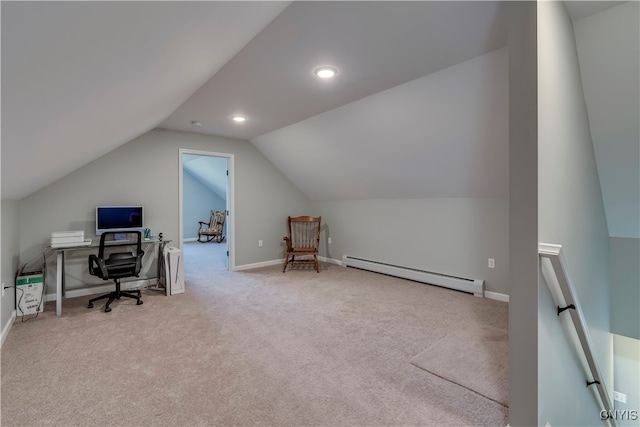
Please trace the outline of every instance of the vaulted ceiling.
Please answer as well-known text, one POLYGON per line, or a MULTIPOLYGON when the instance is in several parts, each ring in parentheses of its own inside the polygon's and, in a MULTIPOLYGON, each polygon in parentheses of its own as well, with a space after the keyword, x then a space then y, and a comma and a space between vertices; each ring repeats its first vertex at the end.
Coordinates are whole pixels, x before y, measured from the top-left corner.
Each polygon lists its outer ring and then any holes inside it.
POLYGON ((2 198, 21 199, 123 144, 156 127, 233 58, 249 42, 286 8, 288 2, 125 2, 2 2, 2 198))
MULTIPOLYGON (((496 2, 2 2, 2 197, 20 199, 155 127, 248 139, 311 199, 506 195, 507 176, 506 25, 503 4, 496 2), (311 71, 320 64, 337 67, 338 75, 331 81, 319 81, 311 71), (249 119, 240 125, 229 120, 231 114, 243 114, 249 119)), ((565 2, 573 17, 587 16, 622 2, 565 2)))

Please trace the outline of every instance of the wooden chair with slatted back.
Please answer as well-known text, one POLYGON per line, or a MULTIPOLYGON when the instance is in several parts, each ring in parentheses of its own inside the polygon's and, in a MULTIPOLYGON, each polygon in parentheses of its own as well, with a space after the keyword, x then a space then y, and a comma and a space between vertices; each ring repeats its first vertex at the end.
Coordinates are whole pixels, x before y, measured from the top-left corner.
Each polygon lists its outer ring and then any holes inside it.
POLYGON ((288 216, 288 231, 289 235, 284 237, 286 244, 285 262, 283 269, 283 274, 286 270, 288 265, 307 264, 313 264, 316 271, 319 273, 318 253, 320 237, 321 217, 302 216, 294 217, 288 216))
POLYGON ((198 239, 197 240, 202 243, 209 242, 215 240, 218 244, 225 240, 224 229, 224 224, 226 216, 224 211, 212 211, 210 213, 210 218, 208 224, 207 222, 199 221, 198 239), (201 238, 205 238, 204 242, 201 238))

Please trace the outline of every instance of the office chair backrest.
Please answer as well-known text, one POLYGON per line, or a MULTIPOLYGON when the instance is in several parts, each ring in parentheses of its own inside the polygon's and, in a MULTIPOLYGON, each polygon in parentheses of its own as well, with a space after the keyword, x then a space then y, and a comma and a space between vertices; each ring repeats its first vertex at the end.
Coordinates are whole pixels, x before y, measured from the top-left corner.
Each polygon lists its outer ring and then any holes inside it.
POLYGON ((130 251, 126 252, 116 252, 108 254, 108 258, 105 258, 105 248, 110 246, 107 242, 107 237, 113 235, 122 233, 116 232, 106 232, 101 235, 98 256, 89 256, 90 274, 100 277, 106 280, 116 278, 136 276, 140 273, 142 260, 144 253, 142 249, 142 234, 139 230, 134 232, 128 232, 128 234, 134 234, 136 238, 135 244, 136 248, 135 252, 130 251))

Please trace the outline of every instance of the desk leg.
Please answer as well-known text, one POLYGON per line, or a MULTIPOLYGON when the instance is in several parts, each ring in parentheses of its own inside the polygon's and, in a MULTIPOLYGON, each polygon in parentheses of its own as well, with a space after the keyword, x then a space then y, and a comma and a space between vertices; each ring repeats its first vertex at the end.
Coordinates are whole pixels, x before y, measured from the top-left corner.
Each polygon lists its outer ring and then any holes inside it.
POLYGON ((56 315, 59 316, 62 314, 62 299, 64 271, 64 251, 58 251, 57 256, 56 282, 56 315))
POLYGON ((166 291, 166 280, 164 280, 165 270, 164 261, 165 263, 164 256, 164 249, 165 243, 161 242, 158 246, 158 250, 157 277, 158 277, 157 284, 158 289, 163 283, 166 291))

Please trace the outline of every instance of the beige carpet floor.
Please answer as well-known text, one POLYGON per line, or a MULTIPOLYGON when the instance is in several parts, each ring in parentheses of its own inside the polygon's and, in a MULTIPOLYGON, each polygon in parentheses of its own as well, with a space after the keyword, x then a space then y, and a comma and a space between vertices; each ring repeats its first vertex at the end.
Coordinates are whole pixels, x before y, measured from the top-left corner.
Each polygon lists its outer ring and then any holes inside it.
POLYGON ((507 425, 507 407, 410 364, 413 357, 455 330, 489 327, 507 330, 507 304, 436 287, 324 263, 320 273, 298 268, 283 274, 279 265, 239 273, 213 268, 213 245, 185 244, 186 293, 169 297, 150 290, 143 291, 144 305, 136 306, 134 300, 122 300, 112 304, 113 312, 105 313, 98 307, 86 309, 87 297, 65 300, 63 316, 57 317, 51 302, 37 319, 14 323, 2 348, 1 373, 1 425, 6 426, 107 426, 495 426, 507 425))
POLYGON ((504 329, 489 327, 478 327, 476 328, 455 330, 449 333, 443 338, 433 343, 425 350, 412 358, 411 363, 420 368, 502 404, 508 407, 508 385, 509 381, 508 358, 508 332, 504 329))

